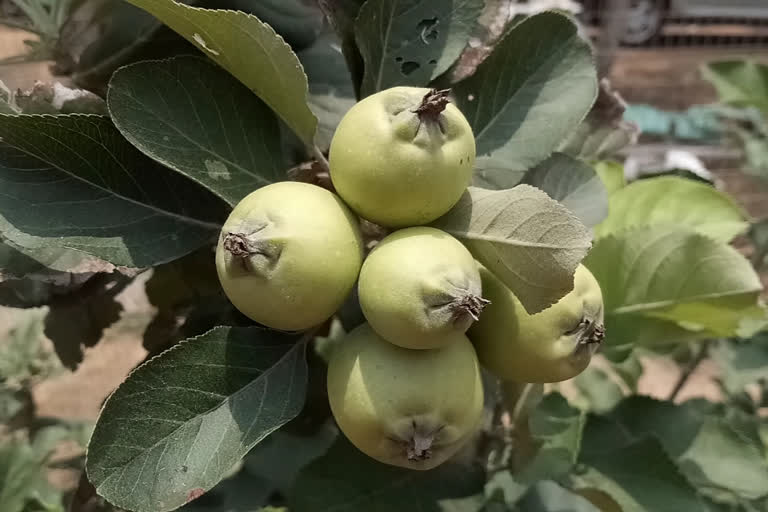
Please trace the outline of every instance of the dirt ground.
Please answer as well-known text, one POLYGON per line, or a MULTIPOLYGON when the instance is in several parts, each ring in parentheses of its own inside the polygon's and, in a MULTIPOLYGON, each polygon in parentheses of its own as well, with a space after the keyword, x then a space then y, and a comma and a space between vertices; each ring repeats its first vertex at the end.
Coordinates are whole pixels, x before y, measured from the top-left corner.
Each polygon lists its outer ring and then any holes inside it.
MULTIPOLYGON (((76 371, 63 373, 36 386, 33 391, 39 414, 74 419, 95 420, 104 399, 147 354, 141 346, 141 332, 153 313, 143 293, 143 280, 141 279, 120 295, 125 309, 123 320, 108 330, 104 340, 95 347, 87 350, 85 360, 76 371)), ((683 109, 695 103, 707 103, 715 100, 714 90, 698 76, 698 66, 707 61, 744 56, 743 50, 648 50, 622 50, 616 53, 611 77, 615 86, 629 102, 650 104, 667 109, 683 109)), ((640 393, 662 398, 667 397, 677 381, 681 370, 666 358, 643 359, 646 372, 640 382, 640 393)), ((739 172, 726 170, 724 176, 726 187, 753 215, 768 214, 768 196, 764 187, 741 176, 739 172)), ((36 79, 47 81, 52 79, 46 62, 0 66, 0 78, 11 88, 30 88, 36 79)), ((721 395, 713 378, 718 370, 706 360, 693 375, 679 395, 679 400, 700 396, 716 399, 721 395)), ((0 29, 0 58, 20 53, 24 49, 22 32, 16 30, 0 29)), ((11 326, 17 313, 7 308, 0 308, 0 341, 4 331, 11 326)), ((750 50, 748 55, 768 62, 768 47, 763 51, 750 50)), ((66 486, 68 475, 60 484, 66 486)))

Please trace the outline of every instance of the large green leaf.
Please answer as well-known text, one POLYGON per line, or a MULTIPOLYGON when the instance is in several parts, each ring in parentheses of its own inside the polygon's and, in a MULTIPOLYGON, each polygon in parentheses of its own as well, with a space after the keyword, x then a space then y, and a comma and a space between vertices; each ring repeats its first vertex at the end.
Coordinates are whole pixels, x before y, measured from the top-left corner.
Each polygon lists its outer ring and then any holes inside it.
POLYGON ((204 9, 191 7, 173 0, 129 0, 132 4, 148 11, 201 50, 258 95, 307 145, 312 144, 318 122, 307 105, 308 85, 301 64, 293 51, 271 27, 252 15, 237 11, 204 9))
POLYGON ((483 0, 380 0, 366 2, 360 10, 355 23, 356 40, 364 61, 364 72, 361 90, 361 97, 398 85, 424 86, 448 69, 459 56, 467 43, 484 4, 483 0))
POLYGON ((0 186, 4 192, 0 202, 0 233, 16 245, 34 250, 60 247, 84 252, 117 265, 143 267, 172 260, 192 251, 216 235, 226 212, 224 203, 186 178, 151 161, 121 136, 108 118, 91 115, 71 115, 49 116, 28 115, 12 116, 0 114, 0 186))
POLYGON ((305 343, 294 336, 258 328, 229 328, 219 327, 202 336, 184 341, 138 368, 110 397, 103 409, 89 445, 87 463, 88 476, 100 495, 116 506, 138 512, 160 512, 172 510, 198 497, 218 483, 253 446, 299 413, 303 405, 306 391, 307 368, 304 358, 305 343))
POLYGON ((356 102, 353 83, 337 39, 332 33, 325 33, 313 45, 298 54, 308 77, 310 94, 309 99, 310 107, 318 119, 318 132, 316 138, 316 142, 321 149, 325 150, 329 148, 331 140, 337 126, 344 115, 356 102))
POLYGON ((562 153, 556 153, 526 173, 523 183, 536 187, 544 191, 552 198, 560 202, 578 217, 587 227, 594 227, 606 218, 608 214, 608 196, 605 187, 593 168, 583 162, 562 153))
POLYGON ((718 501, 738 503, 739 499, 754 500, 768 495, 768 468, 760 448, 756 443, 733 428, 721 417, 714 416, 707 410, 700 411, 696 402, 689 402, 678 406, 669 402, 660 402, 647 397, 636 396, 625 400, 611 413, 611 417, 623 431, 637 438, 648 435, 655 436, 678 465, 682 473, 702 492, 718 501))
POLYGON ((352 78, 355 95, 358 96, 364 70, 364 63, 355 39, 355 20, 365 0, 317 0, 320 6, 329 22, 341 41, 341 48, 352 78))
POLYGON ((442 512, 440 501, 472 496, 483 491, 484 475, 479 467, 449 462, 429 471, 416 471, 383 464, 372 459, 358 450, 341 435, 327 454, 311 463, 300 473, 289 496, 289 509, 293 512, 347 512, 363 510, 374 512, 389 512, 395 510, 406 512, 442 512))
POLYGON ((768 333, 760 333, 751 339, 746 341, 736 340, 722 340, 711 352, 713 359, 717 362, 720 372, 720 380, 727 391, 733 394, 743 391, 746 386, 761 379, 768 380, 768 333))
POLYGON ((599 93, 596 101, 586 118, 563 143, 560 147, 561 151, 575 157, 587 160, 593 160, 612 156, 625 147, 636 142, 639 135, 640 129, 636 124, 622 119, 627 105, 623 100, 612 88, 607 78, 600 81, 599 93))
POLYGON ((538 446, 538 450, 532 461, 515 477, 522 483, 532 483, 545 479, 558 479, 568 474, 572 469, 577 460, 580 449, 582 432, 585 424, 586 416, 585 412, 571 407, 563 396, 557 393, 546 394, 541 403, 533 410, 529 419, 529 425, 531 436, 538 446))
POLYGON ((617 433, 606 432, 603 428, 596 432, 589 432, 592 425, 588 424, 580 461, 585 466, 583 472, 577 476, 581 487, 595 488, 607 493, 626 512, 707 512, 705 505, 694 489, 680 473, 656 439, 627 440, 617 433))
POLYGON ((553 12, 546 12, 528 18, 509 31, 498 44, 491 55, 479 66, 475 74, 456 85, 454 89, 457 104, 470 122, 476 137, 479 169, 488 166, 483 162, 490 157, 496 168, 514 171, 526 170, 547 158, 585 117, 597 96, 598 87, 595 68, 589 44, 579 36, 576 25, 566 16, 553 12))
POLYGON ((703 66, 702 71, 703 77, 711 83, 716 88, 722 102, 739 106, 753 106, 768 113, 768 66, 752 60, 733 60, 729 61, 712 62, 703 66))
POLYGON ((285 167, 282 162, 278 122, 270 109, 238 81, 210 61, 193 57, 181 57, 162 61, 145 61, 122 68, 113 75, 109 88, 108 101, 111 116, 116 126, 130 142, 151 158, 182 173, 201 184, 232 205, 257 188, 285 178, 285 167))
MULTIPOLYGON (((745 335, 764 324, 766 317, 764 309, 758 305, 758 296, 763 286, 747 260, 731 247, 717 242, 703 235, 675 226, 657 226, 636 229, 599 239, 585 260, 586 265, 596 277, 602 289, 605 306, 607 340, 612 343, 616 340, 638 340, 642 336, 635 329, 645 318, 673 322, 679 327, 705 335, 718 335, 722 336, 745 335)), ((660 337, 656 343, 667 341, 660 337)))
POLYGON ((740 207, 730 198, 713 187, 697 181, 673 176, 664 176, 636 181, 616 192, 610 199, 610 215, 596 229, 595 237, 599 238, 619 233, 630 228, 645 226, 662 226, 666 225, 687 226, 718 241, 727 242, 737 235, 746 231, 749 225, 744 219, 744 214, 740 207))
POLYGON ((530 313, 537 312, 554 303, 572 289, 574 271, 591 246, 591 238, 587 230, 571 212, 536 188, 526 185, 520 185, 509 190, 493 191, 470 187, 453 209, 433 224, 463 240, 477 259, 492 270, 515 294, 530 313))

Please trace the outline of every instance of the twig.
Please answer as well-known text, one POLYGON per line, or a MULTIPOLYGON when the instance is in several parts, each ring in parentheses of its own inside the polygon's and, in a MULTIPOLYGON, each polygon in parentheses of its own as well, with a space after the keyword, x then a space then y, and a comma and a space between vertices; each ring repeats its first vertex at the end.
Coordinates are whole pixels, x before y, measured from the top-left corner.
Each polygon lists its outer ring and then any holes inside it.
POLYGON ((711 340, 708 340, 701 343, 701 347, 695 357, 689 361, 675 386, 669 396, 668 401, 674 401, 691 376, 697 369, 701 363, 706 357, 708 354, 711 340))

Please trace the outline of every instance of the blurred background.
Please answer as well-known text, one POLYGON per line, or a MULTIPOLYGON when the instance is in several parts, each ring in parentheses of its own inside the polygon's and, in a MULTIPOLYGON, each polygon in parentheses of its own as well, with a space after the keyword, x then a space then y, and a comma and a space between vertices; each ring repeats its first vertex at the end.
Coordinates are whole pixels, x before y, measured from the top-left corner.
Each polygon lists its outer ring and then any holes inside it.
MULTIPOLYGON (((768 63, 768 0, 546 0, 512 1, 488 0, 483 22, 488 33, 472 42, 478 51, 518 17, 549 9, 567 10, 579 21, 584 37, 592 40, 600 72, 626 103, 623 121, 634 124, 639 132, 638 141, 612 157, 622 162, 628 179, 657 174, 682 174, 711 184, 731 194, 754 221, 753 231, 737 240, 736 245, 758 266, 764 283, 768 283, 768 273, 762 265, 768 243, 768 133, 757 103, 768 100, 768 74, 743 62, 768 63), (743 97, 755 96, 754 104, 724 103, 721 95, 728 89, 705 71, 705 65, 720 61, 739 62, 740 68, 721 68, 720 80, 731 71, 742 76, 743 97)), ((0 440, 27 430, 46 429, 47 436, 35 436, 35 443, 0 446, 0 512, 9 512, 3 506, 4 492, 34 493, 38 503, 55 502, 62 493, 72 495, 78 487, 86 438, 104 399, 147 354, 162 348, 147 342, 152 328, 173 330, 184 311, 184 304, 176 304, 161 322, 157 321, 163 298, 146 293, 151 274, 146 272, 128 284, 118 280, 94 284, 97 294, 68 294, 78 285, 68 273, 36 285, 29 282, 0 287, 0 303, 25 307, 0 307, 0 440), (43 478, 27 477, 25 490, 3 488, 11 476, 44 462, 49 469, 43 478), (46 306, 27 307, 36 302, 46 306)), ((87 88, 103 95, 110 72, 125 63, 189 50, 185 43, 155 24, 151 18, 117 0, 0 0, 0 78, 6 89, 44 103, 58 94, 54 84, 87 88)), ((720 371, 714 361, 699 361, 681 390, 674 389, 686 369, 667 357, 648 355, 641 358, 644 371, 638 385, 639 394, 682 400, 700 395, 714 401, 721 398, 720 371)), ((269 20, 298 49, 323 30, 322 16, 313 1, 295 2, 283 12, 280 2, 253 0, 196 2, 201 5, 245 9, 269 20)), ((98 510, 81 486, 83 510, 98 510)))

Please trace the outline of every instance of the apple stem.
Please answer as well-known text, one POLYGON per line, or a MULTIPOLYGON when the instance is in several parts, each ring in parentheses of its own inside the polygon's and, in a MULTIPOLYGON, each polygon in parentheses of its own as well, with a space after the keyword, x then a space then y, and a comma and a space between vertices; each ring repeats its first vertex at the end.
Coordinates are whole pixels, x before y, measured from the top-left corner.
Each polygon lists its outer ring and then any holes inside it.
POLYGON ((419 118, 423 121, 428 121, 437 122, 440 115, 446 107, 449 102, 448 96, 450 92, 450 89, 439 90, 435 89, 431 89, 423 98, 421 103, 413 112, 419 115, 419 118))
POLYGON ((479 316, 483 310, 491 301, 472 294, 468 294, 455 300, 451 305, 454 312, 454 319, 457 321, 466 315, 468 315, 475 321, 479 320, 479 316))
POLYGON ((408 460, 425 460, 431 458, 431 447, 434 440, 433 434, 423 435, 417 431, 415 431, 406 448, 408 460))

